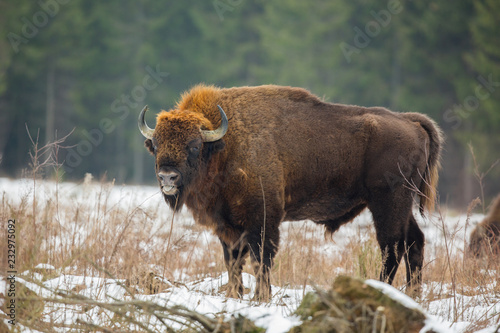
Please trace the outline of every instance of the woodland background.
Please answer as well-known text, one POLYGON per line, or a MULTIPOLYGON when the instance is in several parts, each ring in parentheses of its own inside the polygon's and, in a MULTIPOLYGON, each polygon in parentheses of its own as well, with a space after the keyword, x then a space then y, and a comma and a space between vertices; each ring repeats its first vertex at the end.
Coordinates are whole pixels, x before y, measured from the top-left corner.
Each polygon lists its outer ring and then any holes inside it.
MULTIPOLYGON (((304 87, 328 101, 367 106, 384 106, 397 111, 423 112, 439 122, 446 136, 440 183, 441 203, 463 210, 472 199, 484 193, 486 205, 500 190, 500 149, 500 2, 495 0, 428 1, 367 0, 309 1, 287 0, 263 1, 236 0, 178 1, 126 0, 95 1, 73 0, 1 0, 0 6, 0 176, 21 177, 29 164, 29 151, 33 148, 27 130, 43 144, 71 133, 58 153, 58 162, 63 163, 64 172, 57 175, 66 180, 80 180, 88 171, 98 178, 116 179, 118 183, 140 184, 154 182, 153 159, 143 147, 143 139, 137 128, 137 114, 146 103, 152 111, 147 120, 153 126, 153 113, 173 106, 183 91, 200 82, 225 87, 245 85, 276 84, 304 87)), ((46 169, 46 177, 54 177, 54 169, 46 169)))

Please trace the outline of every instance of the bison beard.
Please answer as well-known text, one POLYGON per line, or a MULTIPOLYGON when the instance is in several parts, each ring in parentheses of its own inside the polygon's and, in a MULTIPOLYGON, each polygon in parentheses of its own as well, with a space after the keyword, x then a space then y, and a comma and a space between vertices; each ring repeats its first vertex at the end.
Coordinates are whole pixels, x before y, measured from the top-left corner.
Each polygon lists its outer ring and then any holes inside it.
POLYGON ((349 222, 367 207, 372 213, 378 242, 384 259, 380 279, 392 283, 401 259, 405 259, 408 290, 417 290, 421 282, 421 271, 423 263, 424 237, 412 213, 413 195, 419 196, 421 213, 433 208, 442 139, 440 130, 431 119, 419 113, 396 113, 380 107, 368 108, 327 103, 303 89, 277 86, 244 87, 224 89, 201 85, 184 94, 174 110, 158 113, 155 129, 148 128, 144 121, 145 107, 139 117, 139 128, 147 139, 145 145, 155 157, 157 175, 160 186, 176 190, 175 195, 164 195, 166 201, 175 211, 185 205, 190 209, 196 221, 212 229, 222 243, 225 263, 229 273, 228 296, 239 297, 243 295, 241 272, 246 257, 251 256, 257 279, 256 298, 262 300, 270 299, 270 269, 279 244, 279 226, 282 221, 295 221, 308 219, 325 226, 327 231, 333 233, 342 225, 349 222))

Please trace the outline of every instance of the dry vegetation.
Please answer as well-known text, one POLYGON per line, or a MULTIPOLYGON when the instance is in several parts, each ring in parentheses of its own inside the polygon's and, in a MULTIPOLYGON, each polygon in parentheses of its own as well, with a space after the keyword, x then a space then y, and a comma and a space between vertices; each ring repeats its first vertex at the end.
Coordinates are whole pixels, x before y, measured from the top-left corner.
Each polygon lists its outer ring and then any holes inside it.
MULTIPOLYGON (((225 270, 221 248, 216 238, 193 222, 185 212, 174 218, 170 211, 166 211, 159 195, 149 198, 148 202, 158 202, 151 207, 128 206, 126 192, 118 201, 110 195, 117 186, 111 182, 87 182, 73 185, 74 189, 83 192, 68 201, 68 186, 63 192, 58 183, 44 183, 44 187, 37 187, 40 193, 36 194, 30 183, 26 184, 25 195, 15 202, 4 192, 0 208, 1 219, 15 218, 17 222, 17 272, 27 271, 44 275, 44 281, 62 273, 95 277, 111 277, 125 280, 130 292, 150 293, 151 273, 164 278, 173 284, 181 284, 205 277, 215 277, 225 270), (49 263, 58 269, 54 272, 33 268, 40 263, 49 263)), ((310 223, 284 223, 282 227, 282 240, 272 273, 272 284, 278 286, 296 286, 315 285, 327 289, 339 273, 356 277, 377 279, 381 265, 380 254, 372 226, 356 223, 355 233, 348 235, 339 232, 330 239, 324 235, 323 228, 310 223), (340 254, 332 250, 332 243, 340 243, 340 254)), ((498 271, 498 261, 482 261, 469 258, 453 248, 458 240, 454 239, 456 230, 447 230, 443 223, 443 229, 447 232, 446 242, 425 250, 440 254, 431 261, 426 260, 424 282, 429 289, 420 301, 424 309, 434 299, 449 298, 457 294, 470 295, 499 293, 496 274, 484 274, 485 271, 498 271)), ((462 312, 469 304, 456 304, 454 313, 448 316, 454 321, 462 321, 462 312)), ((405 278, 402 264, 395 282, 396 287, 403 289, 405 278)), ((478 318, 475 328, 479 328, 490 322, 491 318, 478 318)), ((155 289, 167 288, 169 284, 156 284, 155 289)), ((252 268, 248 263, 244 270, 252 274, 252 268)), ((22 277, 30 280, 30 275, 22 277)))
MULTIPOLYGON (((215 277, 225 270, 221 247, 216 238, 193 222, 189 215, 183 212, 174 217, 158 193, 143 198, 145 205, 133 204, 129 194, 111 181, 92 181, 90 177, 78 184, 38 181, 39 166, 16 199, 3 191, 0 207, 1 220, 16 219, 17 259, 17 272, 30 272, 22 278, 30 281, 35 273, 43 274, 43 281, 64 274, 122 279, 130 293, 150 294, 152 277, 163 277, 163 282, 153 285, 157 290, 207 277, 215 277), (55 271, 34 268, 39 263, 48 263, 56 267, 55 271)), ((339 273, 355 277, 377 279, 382 264, 373 226, 355 222, 354 234, 338 232, 331 237, 325 237, 323 228, 310 223, 283 223, 281 244, 272 273, 272 285, 283 287, 313 285, 327 289, 339 273), (336 247, 336 253, 331 245, 335 242, 343 245, 336 247)), ((445 235, 443 244, 426 245, 426 253, 440 254, 426 258, 424 272, 424 293, 419 302, 426 309, 433 300, 447 298, 457 303, 455 295, 496 295, 500 293, 497 273, 499 262, 494 260, 475 260, 464 255, 463 251, 455 249, 456 244, 465 240, 456 238, 457 230, 449 230, 442 215, 438 215, 431 223, 437 223, 445 235)), ((28 325, 33 325, 42 331, 51 331, 49 323, 35 322, 41 311, 34 305, 33 296, 28 290, 25 298, 29 300, 23 312, 18 314, 17 320, 28 325)), ((462 321, 464 312, 471 304, 455 304, 453 313, 449 313, 449 321, 462 321)), ((405 271, 402 263, 395 281, 396 288, 404 289, 405 271)), ((470 332, 492 323, 490 318, 477 318, 470 332)), ((93 302, 77 297, 66 302, 93 302)), ((1 253, 1 263, 4 268, 6 255, 1 253)), ((145 304, 136 305, 130 307, 144 310, 145 304)), ((252 274, 252 269, 248 263, 244 270, 252 274)), ((463 228, 472 228, 467 220, 463 228)), ((2 235, 6 233, 5 224, 2 224, 2 235)), ((188 311, 183 314, 187 318, 193 314, 188 311)), ((88 327, 97 331, 105 328, 88 327)))

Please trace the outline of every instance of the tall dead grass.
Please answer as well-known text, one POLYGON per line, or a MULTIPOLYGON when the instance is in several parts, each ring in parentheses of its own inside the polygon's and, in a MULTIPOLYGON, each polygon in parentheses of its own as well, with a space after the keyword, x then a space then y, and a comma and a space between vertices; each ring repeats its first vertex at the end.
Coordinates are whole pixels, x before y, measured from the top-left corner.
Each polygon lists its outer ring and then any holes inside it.
MULTIPOLYGON (((3 221, 14 218, 17 222, 18 272, 28 272, 23 278, 37 280, 36 274, 42 274, 42 281, 64 274, 121 279, 127 287, 131 295, 161 291, 167 284, 158 284, 152 289, 151 277, 160 277, 174 285, 206 277, 214 277, 225 271, 222 250, 217 238, 193 222, 189 214, 182 212, 176 217, 167 209, 159 192, 150 192, 139 199, 129 197, 140 192, 140 188, 132 192, 110 180, 93 181, 90 176, 78 183, 64 183, 40 180, 42 167, 52 167, 59 174, 56 156, 51 155, 46 164, 35 162, 44 154, 53 154, 54 146, 40 150, 35 146, 33 167, 30 179, 17 197, 3 191, 0 206, 0 215, 3 221), (34 268, 41 263, 51 264, 56 270, 47 270, 34 268)), ((339 273, 362 278, 378 279, 382 262, 373 227, 357 220, 354 224, 355 233, 343 233, 342 228, 330 239, 326 237, 322 227, 309 222, 283 223, 281 244, 272 271, 272 284, 280 287, 313 285, 328 288, 339 273), (334 247, 332 243, 342 244, 334 247)), ((453 298, 455 302, 451 316, 452 321, 461 321, 468 304, 456 304, 456 295, 486 295, 500 292, 497 274, 500 268, 498 261, 480 261, 466 257, 463 252, 465 239, 458 237, 464 233, 461 228, 471 228, 469 220, 474 206, 470 205, 463 225, 452 227, 446 224, 446 217, 440 210, 427 224, 433 224, 442 232, 445 242, 428 244, 425 253, 440 253, 432 257, 426 256, 424 271, 424 283, 428 286, 419 301, 427 309, 435 299, 453 298)), ((400 264, 394 286, 404 291, 405 279, 404 264, 400 264)), ((471 330, 480 328, 491 322, 491 318, 479 318, 471 330)), ((243 271, 253 274, 253 269, 248 262, 243 271)))

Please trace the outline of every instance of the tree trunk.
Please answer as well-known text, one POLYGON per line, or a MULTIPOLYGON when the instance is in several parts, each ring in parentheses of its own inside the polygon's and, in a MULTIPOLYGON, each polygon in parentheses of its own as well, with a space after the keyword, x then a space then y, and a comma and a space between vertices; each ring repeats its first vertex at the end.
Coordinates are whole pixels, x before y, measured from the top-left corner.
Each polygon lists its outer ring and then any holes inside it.
POLYGON ((46 128, 45 137, 47 143, 54 141, 55 125, 55 115, 54 90, 55 72, 55 68, 54 64, 51 60, 49 63, 47 75, 46 100, 46 128))

